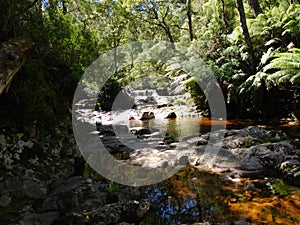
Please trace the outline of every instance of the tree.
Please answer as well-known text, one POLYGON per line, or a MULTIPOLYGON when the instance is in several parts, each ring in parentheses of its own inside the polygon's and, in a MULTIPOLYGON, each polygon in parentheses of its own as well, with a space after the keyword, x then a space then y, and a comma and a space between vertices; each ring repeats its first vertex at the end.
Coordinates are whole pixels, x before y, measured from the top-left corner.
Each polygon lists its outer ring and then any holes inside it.
POLYGON ((236 5, 239 13, 240 21, 241 26, 243 35, 244 36, 244 40, 248 48, 250 65, 252 72, 255 73, 255 67, 256 67, 255 63, 255 59, 252 42, 248 29, 244 8, 243 1, 241 0, 236 0, 236 5))
POLYGON ((252 10, 254 16, 257 17, 258 15, 261 11, 260 5, 258 0, 249 0, 249 4, 252 10))
MULTIPOLYGON (((134 15, 135 20, 140 20, 140 24, 144 27, 144 30, 150 27, 155 35, 153 39, 162 39, 158 36, 165 36, 171 44, 171 48, 175 48, 175 43, 179 38, 179 30, 185 28, 182 28, 183 21, 182 15, 179 16, 180 6, 179 8, 172 2, 164 0, 162 1, 151 0, 149 1, 143 1, 138 0, 134 1, 126 1, 122 4, 134 15), (161 31, 163 31, 164 35, 161 35, 161 31)), ((190 25, 191 33, 193 28, 190 25)), ((182 3, 177 3, 182 5, 182 3)), ((190 15, 191 17, 191 10, 190 15)))
POLYGON ((186 4, 187 6, 187 15, 188 21, 189 33, 190 41, 193 41, 194 37, 193 32, 192 17, 192 9, 191 0, 187 0, 186 4))
POLYGON ((4 41, 9 39, 10 38, 14 38, 21 35, 23 31, 22 26, 23 17, 25 13, 26 13, 39 2, 41 1, 39 0, 22 1, 8 0, 0 0, 0 31, 1 29, 0 37, 0 41, 4 41))

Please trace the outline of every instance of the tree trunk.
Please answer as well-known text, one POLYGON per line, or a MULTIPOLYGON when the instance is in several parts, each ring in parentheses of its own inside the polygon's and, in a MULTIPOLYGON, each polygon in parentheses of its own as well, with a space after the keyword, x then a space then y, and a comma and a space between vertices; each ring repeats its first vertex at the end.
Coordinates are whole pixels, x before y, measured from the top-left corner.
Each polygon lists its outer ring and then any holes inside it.
POLYGON ((245 42, 248 48, 250 65, 252 72, 254 73, 256 72, 255 65, 255 59, 254 54, 253 47, 250 35, 248 29, 246 21, 246 17, 245 15, 243 1, 241 0, 236 0, 236 5, 239 13, 241 26, 245 42))
POLYGON ((259 1, 257 0, 249 0, 249 3, 252 10, 254 16, 257 17, 258 15, 261 11, 260 4, 259 6, 259 1))
POLYGON ((225 27, 225 31, 227 35, 229 32, 229 27, 228 20, 226 18, 225 5, 225 1, 224 0, 220 0, 222 1, 222 16, 224 23, 225 27))
POLYGON ((172 34, 169 28, 165 23, 162 27, 166 33, 166 35, 167 35, 169 40, 171 44, 171 48, 174 49, 175 49, 175 43, 174 45, 175 42, 172 34))
POLYGON ((66 1, 64 0, 60 2, 62 2, 63 12, 63 14, 66 14, 68 12, 67 5, 68 5, 66 1))
POLYGON ((193 41, 194 36, 193 35, 192 19, 192 11, 191 0, 187 0, 187 13, 188 23, 189 33, 190 41, 193 41))

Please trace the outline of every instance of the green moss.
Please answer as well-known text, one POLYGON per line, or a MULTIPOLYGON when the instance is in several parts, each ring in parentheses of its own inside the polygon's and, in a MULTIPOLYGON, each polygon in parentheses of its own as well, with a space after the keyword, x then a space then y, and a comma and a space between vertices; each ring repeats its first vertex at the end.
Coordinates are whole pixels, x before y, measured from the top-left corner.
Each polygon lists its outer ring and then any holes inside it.
POLYGON ((283 141, 289 139, 286 137, 282 137, 278 138, 276 137, 268 136, 263 138, 262 137, 262 141, 265 143, 269 142, 271 143, 275 143, 283 141))
POLYGON ((129 153, 127 152, 121 152, 123 153, 118 153, 114 154, 114 157, 118 160, 125 160, 130 159, 129 153))
POLYGON ((243 145, 243 148, 248 148, 257 144, 258 143, 252 142, 254 141, 249 138, 245 138, 243 145))
POLYGON ((299 188, 285 184, 282 180, 279 180, 271 184, 273 188, 275 191, 275 193, 281 196, 286 196, 291 195, 297 190, 299 190, 299 188))
POLYGON ((108 194, 111 196, 116 196, 120 188, 118 184, 113 182, 110 182, 110 183, 106 190, 107 190, 108 194))
POLYGON ((249 202, 244 198, 242 197, 238 199, 241 203, 244 203, 249 202))

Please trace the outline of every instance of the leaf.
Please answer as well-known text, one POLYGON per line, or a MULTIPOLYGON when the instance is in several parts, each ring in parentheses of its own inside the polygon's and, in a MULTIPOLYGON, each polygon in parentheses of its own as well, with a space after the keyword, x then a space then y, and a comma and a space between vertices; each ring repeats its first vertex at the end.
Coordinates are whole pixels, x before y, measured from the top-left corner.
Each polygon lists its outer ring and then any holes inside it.
POLYGON ((196 82, 195 77, 192 77, 188 79, 183 82, 184 85, 189 86, 195 83, 196 82))
POLYGON ((267 52, 262 55, 261 60, 261 64, 264 65, 265 65, 270 58, 274 56, 274 48, 272 47, 270 47, 267 52))
POLYGON ((286 30, 282 32, 281 36, 286 36, 284 35, 288 34, 293 32, 289 29, 286 29, 286 30))
POLYGON ((277 44, 281 42, 281 39, 277 38, 275 38, 270 40, 264 45, 268 47, 269 46, 273 44, 277 44))
POLYGON ((299 22, 295 20, 291 20, 283 26, 284 29, 289 28, 291 29, 292 27, 292 29, 297 27, 299 24, 299 22))
POLYGON ((173 80, 172 85, 177 85, 181 83, 188 78, 188 74, 183 74, 179 76, 174 78, 174 82, 173 80))
POLYGON ((290 81, 293 83, 291 84, 295 84, 300 82, 300 72, 297 73, 297 74, 292 77, 290 81))

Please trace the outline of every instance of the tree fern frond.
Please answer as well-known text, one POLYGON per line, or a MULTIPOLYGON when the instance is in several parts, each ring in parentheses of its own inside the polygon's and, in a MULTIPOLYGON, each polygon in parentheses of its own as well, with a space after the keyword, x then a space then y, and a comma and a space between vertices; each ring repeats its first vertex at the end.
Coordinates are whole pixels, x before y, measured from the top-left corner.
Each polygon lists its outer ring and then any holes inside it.
POLYGON ((196 82, 195 77, 190 77, 190 78, 182 82, 184 83, 181 84, 188 86, 189 86, 195 83, 196 82))
POLYGON ((183 67, 178 63, 172 63, 174 64, 170 64, 166 69, 166 71, 177 70, 177 69, 181 69, 183 67))
POLYGON ((182 66, 178 63, 173 63, 169 65, 165 70, 167 73, 166 72, 165 77, 171 77, 176 76, 182 72, 182 66))
POLYGON ((240 84, 239 90, 240 88, 240 93, 249 92, 254 90, 260 87, 261 85, 261 80, 266 78, 267 74, 263 72, 259 72, 254 75, 250 76, 241 86, 240 84))
POLYGON ((300 60, 300 55, 297 55, 300 53, 299 49, 293 48, 295 49, 292 49, 288 52, 278 53, 277 52, 275 56, 278 57, 286 59, 295 59, 300 60))
POLYGON ((275 53, 275 57, 278 57, 274 59, 273 59, 270 64, 269 64, 264 68, 264 72, 266 72, 271 69, 290 70, 300 70, 300 50, 298 49, 294 49, 289 52, 281 53, 275 53))
POLYGON ((298 4, 291 4, 287 10, 286 14, 289 15, 299 15, 300 11, 300 5, 298 4))
POLYGON ((292 76, 293 78, 293 74, 289 74, 291 73, 287 74, 286 74, 280 77, 279 76, 278 83, 286 83, 290 81, 291 79, 292 76))
POLYGON ((289 28, 289 29, 294 28, 299 24, 299 22, 295 20, 290 20, 290 21, 286 23, 283 27, 284 29, 289 28))
POLYGON ((292 31, 289 29, 287 29, 283 31, 281 35, 281 36, 285 36, 286 34, 290 34, 292 31))
POLYGON ((272 61, 271 64, 267 65, 271 68, 286 69, 300 69, 300 62, 284 60, 280 59, 276 60, 276 59, 272 61))
POLYGON ((300 83, 300 72, 299 72, 293 76, 290 81, 291 81, 292 84, 300 83))
POLYGON ((271 46, 273 44, 277 44, 281 42, 281 39, 277 38, 274 38, 270 40, 264 45, 267 46, 271 46))
POLYGON ((280 70, 272 74, 269 74, 267 78, 268 81, 273 81, 273 82, 278 84, 282 83, 286 83, 291 81, 295 75, 296 74, 295 71, 287 70, 280 70))
POLYGON ((174 80, 172 83, 172 85, 177 85, 181 83, 188 78, 188 74, 183 74, 177 77, 173 78, 174 80))
MULTIPOLYGON (((296 48, 292 48, 292 49, 288 51, 296 54, 300 54, 300 49, 296 48)), ((300 58, 300 55, 299 56, 300 58)))

